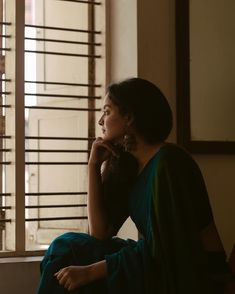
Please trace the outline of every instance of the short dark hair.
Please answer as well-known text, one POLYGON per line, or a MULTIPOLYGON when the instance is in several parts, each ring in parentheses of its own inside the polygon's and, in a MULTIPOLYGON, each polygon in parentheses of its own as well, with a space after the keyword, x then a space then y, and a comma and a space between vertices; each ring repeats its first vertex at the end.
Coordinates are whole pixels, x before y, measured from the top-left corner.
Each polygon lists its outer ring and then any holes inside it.
POLYGON ((107 93, 112 102, 119 107, 120 113, 124 114, 129 113, 133 115, 134 121, 134 126, 139 134, 143 137, 146 142, 150 144, 158 143, 164 141, 168 137, 171 130, 173 122, 171 109, 167 100, 159 88, 151 82, 141 78, 131 78, 120 82, 111 84, 107 89, 107 93))

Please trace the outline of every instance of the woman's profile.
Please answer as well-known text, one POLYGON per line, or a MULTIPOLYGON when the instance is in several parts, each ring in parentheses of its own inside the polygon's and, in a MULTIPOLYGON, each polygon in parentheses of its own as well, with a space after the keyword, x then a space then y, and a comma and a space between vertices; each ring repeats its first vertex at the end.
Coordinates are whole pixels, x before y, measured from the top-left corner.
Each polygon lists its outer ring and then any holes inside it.
POLYGON ((231 275, 227 264, 224 249, 216 228, 205 184, 199 168, 190 155, 181 147, 166 142, 172 127, 172 112, 164 95, 152 82, 139 78, 131 78, 109 86, 107 91, 99 124, 102 130, 102 137, 97 138, 93 143, 88 165, 88 211, 89 233, 67 233, 55 239, 50 246, 41 264, 41 278, 38 294, 68 293, 87 294, 99 293, 120 294, 222 294, 225 283, 224 277, 231 275), (122 239, 115 237, 122 225, 130 215, 141 236, 138 241, 122 239))

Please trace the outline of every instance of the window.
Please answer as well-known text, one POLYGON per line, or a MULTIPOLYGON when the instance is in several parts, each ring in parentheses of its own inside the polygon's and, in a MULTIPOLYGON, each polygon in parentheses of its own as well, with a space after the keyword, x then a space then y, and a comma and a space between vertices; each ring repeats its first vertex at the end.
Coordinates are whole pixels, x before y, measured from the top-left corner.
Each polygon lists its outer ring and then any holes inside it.
POLYGON ((0 248, 2 256, 40 254, 45 250, 52 239, 66 231, 88 231, 86 206, 87 186, 87 162, 92 141, 96 135, 96 128, 105 82, 105 56, 104 39, 105 17, 105 1, 95 0, 88 1, 62 0, 1 0, 1 58, 0 71, 2 97, 0 115, 1 119, 0 128, 1 134, 0 216, 0 248))

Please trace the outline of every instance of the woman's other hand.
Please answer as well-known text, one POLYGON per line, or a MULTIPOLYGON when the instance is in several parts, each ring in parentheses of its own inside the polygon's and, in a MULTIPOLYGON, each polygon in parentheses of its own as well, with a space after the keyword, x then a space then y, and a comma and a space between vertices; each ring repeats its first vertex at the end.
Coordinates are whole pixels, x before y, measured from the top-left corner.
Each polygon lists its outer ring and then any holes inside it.
POLYGON ((79 287, 87 284, 90 282, 89 271, 90 271, 89 266, 70 266, 63 268, 56 273, 55 272, 55 277, 56 277, 60 285, 67 289, 69 291, 70 291, 79 287))
POLYGON ((96 280, 101 279, 106 277, 107 271, 106 264, 105 260, 89 265, 85 266, 70 266, 63 268, 53 275, 57 278, 57 279, 60 285, 67 289, 69 291, 73 290, 80 287, 88 284, 96 280))
POLYGON ((101 166, 103 162, 110 158, 112 156, 117 157, 119 156, 117 148, 115 148, 115 147, 111 142, 103 140, 102 138, 98 137, 93 143, 90 155, 89 161, 89 165, 92 164, 96 165, 97 166, 101 166))

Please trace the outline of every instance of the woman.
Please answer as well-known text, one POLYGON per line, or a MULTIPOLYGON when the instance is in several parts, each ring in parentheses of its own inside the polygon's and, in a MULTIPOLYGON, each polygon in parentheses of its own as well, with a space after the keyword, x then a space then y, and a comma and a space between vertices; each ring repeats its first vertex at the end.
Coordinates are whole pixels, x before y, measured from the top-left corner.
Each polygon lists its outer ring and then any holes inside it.
POLYGON ((93 144, 88 166, 89 183, 88 192, 88 217, 90 234, 67 233, 59 237, 51 244, 41 265, 42 277, 38 293, 65 293, 69 291, 80 294, 89 293, 108 293, 113 294, 124 293, 147 294, 157 293, 162 294, 207 294, 223 293, 223 283, 219 278, 229 273, 224 250, 216 229, 205 185, 200 170, 189 154, 179 147, 165 142, 172 128, 172 114, 166 98, 156 86, 148 81, 138 78, 133 78, 111 85, 108 89, 103 108, 103 114, 99 121, 103 134, 102 138, 97 138, 93 144), (137 241, 113 238, 129 215, 130 215, 142 237, 137 241))

